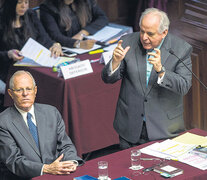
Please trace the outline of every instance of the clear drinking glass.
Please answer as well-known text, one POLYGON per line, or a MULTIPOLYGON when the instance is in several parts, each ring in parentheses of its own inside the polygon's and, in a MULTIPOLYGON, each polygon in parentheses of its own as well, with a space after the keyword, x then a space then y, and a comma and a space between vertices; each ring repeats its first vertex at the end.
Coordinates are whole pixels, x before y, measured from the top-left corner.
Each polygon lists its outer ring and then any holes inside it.
POLYGON ((134 170, 139 170, 141 167, 141 159, 140 161, 141 151, 138 149, 135 149, 131 150, 131 169, 134 170))
POLYGON ((108 180, 108 162, 104 161, 99 161, 98 164, 98 179, 101 180, 108 180))

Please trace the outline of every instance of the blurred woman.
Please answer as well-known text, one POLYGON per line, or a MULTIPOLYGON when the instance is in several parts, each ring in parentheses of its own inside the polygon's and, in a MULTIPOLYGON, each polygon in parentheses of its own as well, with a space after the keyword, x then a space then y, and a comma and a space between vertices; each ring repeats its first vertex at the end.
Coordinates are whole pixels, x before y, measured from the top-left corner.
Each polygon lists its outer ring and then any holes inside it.
POLYGON ((105 14, 101 8, 97 4, 95 0, 47 0, 40 5, 40 18, 47 32, 48 32, 52 39, 59 42, 64 46, 69 47, 75 47, 84 49, 88 49, 92 48, 95 42, 94 40, 84 40, 85 36, 94 34, 103 27, 108 24, 108 20, 105 14))
POLYGON ((32 38, 47 48, 49 48, 51 52, 51 56, 57 56, 62 55, 62 51, 60 43, 55 43, 48 35, 45 30, 40 21, 37 17, 36 12, 29 8, 29 0, 5 0, 1 8, 0 13, 0 79, 5 82, 8 71, 9 66, 15 61, 19 61, 24 57, 19 54, 21 49, 29 38, 32 38))

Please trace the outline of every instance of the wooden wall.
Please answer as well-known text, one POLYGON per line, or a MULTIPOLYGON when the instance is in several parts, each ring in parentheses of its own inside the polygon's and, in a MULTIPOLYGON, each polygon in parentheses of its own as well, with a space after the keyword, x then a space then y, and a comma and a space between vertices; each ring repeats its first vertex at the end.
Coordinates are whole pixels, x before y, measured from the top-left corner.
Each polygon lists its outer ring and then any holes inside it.
MULTIPOLYGON (((192 59, 193 71, 198 78, 207 86, 207 59, 206 61, 207 55, 207 0, 174 0, 173 1, 169 1, 168 5, 168 9, 169 15, 171 22, 171 26, 170 30, 172 33, 177 35, 189 42, 193 47, 192 59)), ((197 127, 202 129, 207 130, 207 89, 205 88, 193 77, 192 83, 192 87, 189 93, 185 96, 184 100, 185 104, 185 114, 184 112, 186 127, 189 129, 197 127)))

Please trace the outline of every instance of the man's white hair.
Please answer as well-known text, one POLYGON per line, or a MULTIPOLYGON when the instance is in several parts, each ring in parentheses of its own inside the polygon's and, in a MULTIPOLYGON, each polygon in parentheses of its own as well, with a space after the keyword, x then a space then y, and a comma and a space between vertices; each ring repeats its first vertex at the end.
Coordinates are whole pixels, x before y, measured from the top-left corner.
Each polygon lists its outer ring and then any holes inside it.
POLYGON ((140 28, 141 27, 141 23, 145 15, 149 14, 153 14, 154 15, 159 16, 160 20, 160 24, 158 30, 158 31, 160 34, 164 32, 164 31, 169 29, 170 22, 168 17, 166 13, 156 8, 147 8, 141 15, 139 23, 140 28))

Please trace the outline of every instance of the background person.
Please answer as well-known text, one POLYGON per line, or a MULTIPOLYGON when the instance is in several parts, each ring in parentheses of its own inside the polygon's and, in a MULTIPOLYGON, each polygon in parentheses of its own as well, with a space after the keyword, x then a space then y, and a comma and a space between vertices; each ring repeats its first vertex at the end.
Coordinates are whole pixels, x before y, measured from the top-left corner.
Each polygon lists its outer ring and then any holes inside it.
POLYGON ((8 108, 0 114, 0 160, 8 169, 10 173, 1 174, 1 178, 6 180, 26 178, 31 178, 45 173, 50 174, 69 174, 76 170, 77 164, 74 163, 74 160, 78 161, 80 165, 83 163, 82 159, 77 156, 76 149, 65 131, 65 127, 64 122, 60 114, 56 108, 52 106, 43 104, 34 103, 37 91, 37 87, 35 81, 30 73, 26 71, 17 71, 10 79, 8 92, 14 102, 14 106, 8 108), (33 129, 32 134, 29 129, 33 129), (30 116, 31 121, 27 118, 30 116), (34 129, 32 128, 36 128, 36 132, 34 129))
POLYGON ((185 129, 183 118, 183 96, 187 93, 191 86, 192 75, 188 70, 170 51, 173 51, 190 69, 192 68, 191 57, 192 47, 186 42, 168 33, 169 25, 170 23, 166 13, 154 8, 149 8, 144 11, 140 19, 140 32, 137 32, 124 36, 119 42, 113 53, 113 57, 109 63, 104 68, 102 72, 102 78, 105 83, 114 83, 122 78, 122 82, 116 110, 116 114, 114 122, 114 127, 119 135, 121 149, 124 149, 153 140, 169 138, 176 136, 185 129))
POLYGON ((61 47, 59 43, 55 43, 48 35, 45 31, 40 21, 37 17, 36 13, 31 9, 29 9, 29 0, 5 0, 0 10, 0 79, 5 82, 7 75, 9 66, 15 61, 19 61, 24 57, 19 54, 19 52, 30 37, 37 41, 41 44, 47 48, 51 49, 51 56, 57 56, 62 55, 62 51, 61 47))
POLYGON ((73 48, 71 47, 76 47, 84 49, 91 49, 96 41, 92 40, 84 40, 84 36, 92 35, 102 28, 108 24, 108 20, 105 14, 101 8, 97 4, 95 0, 47 0, 42 4, 40 6, 40 17, 43 24, 46 30, 53 40, 60 42, 63 46, 73 48))

